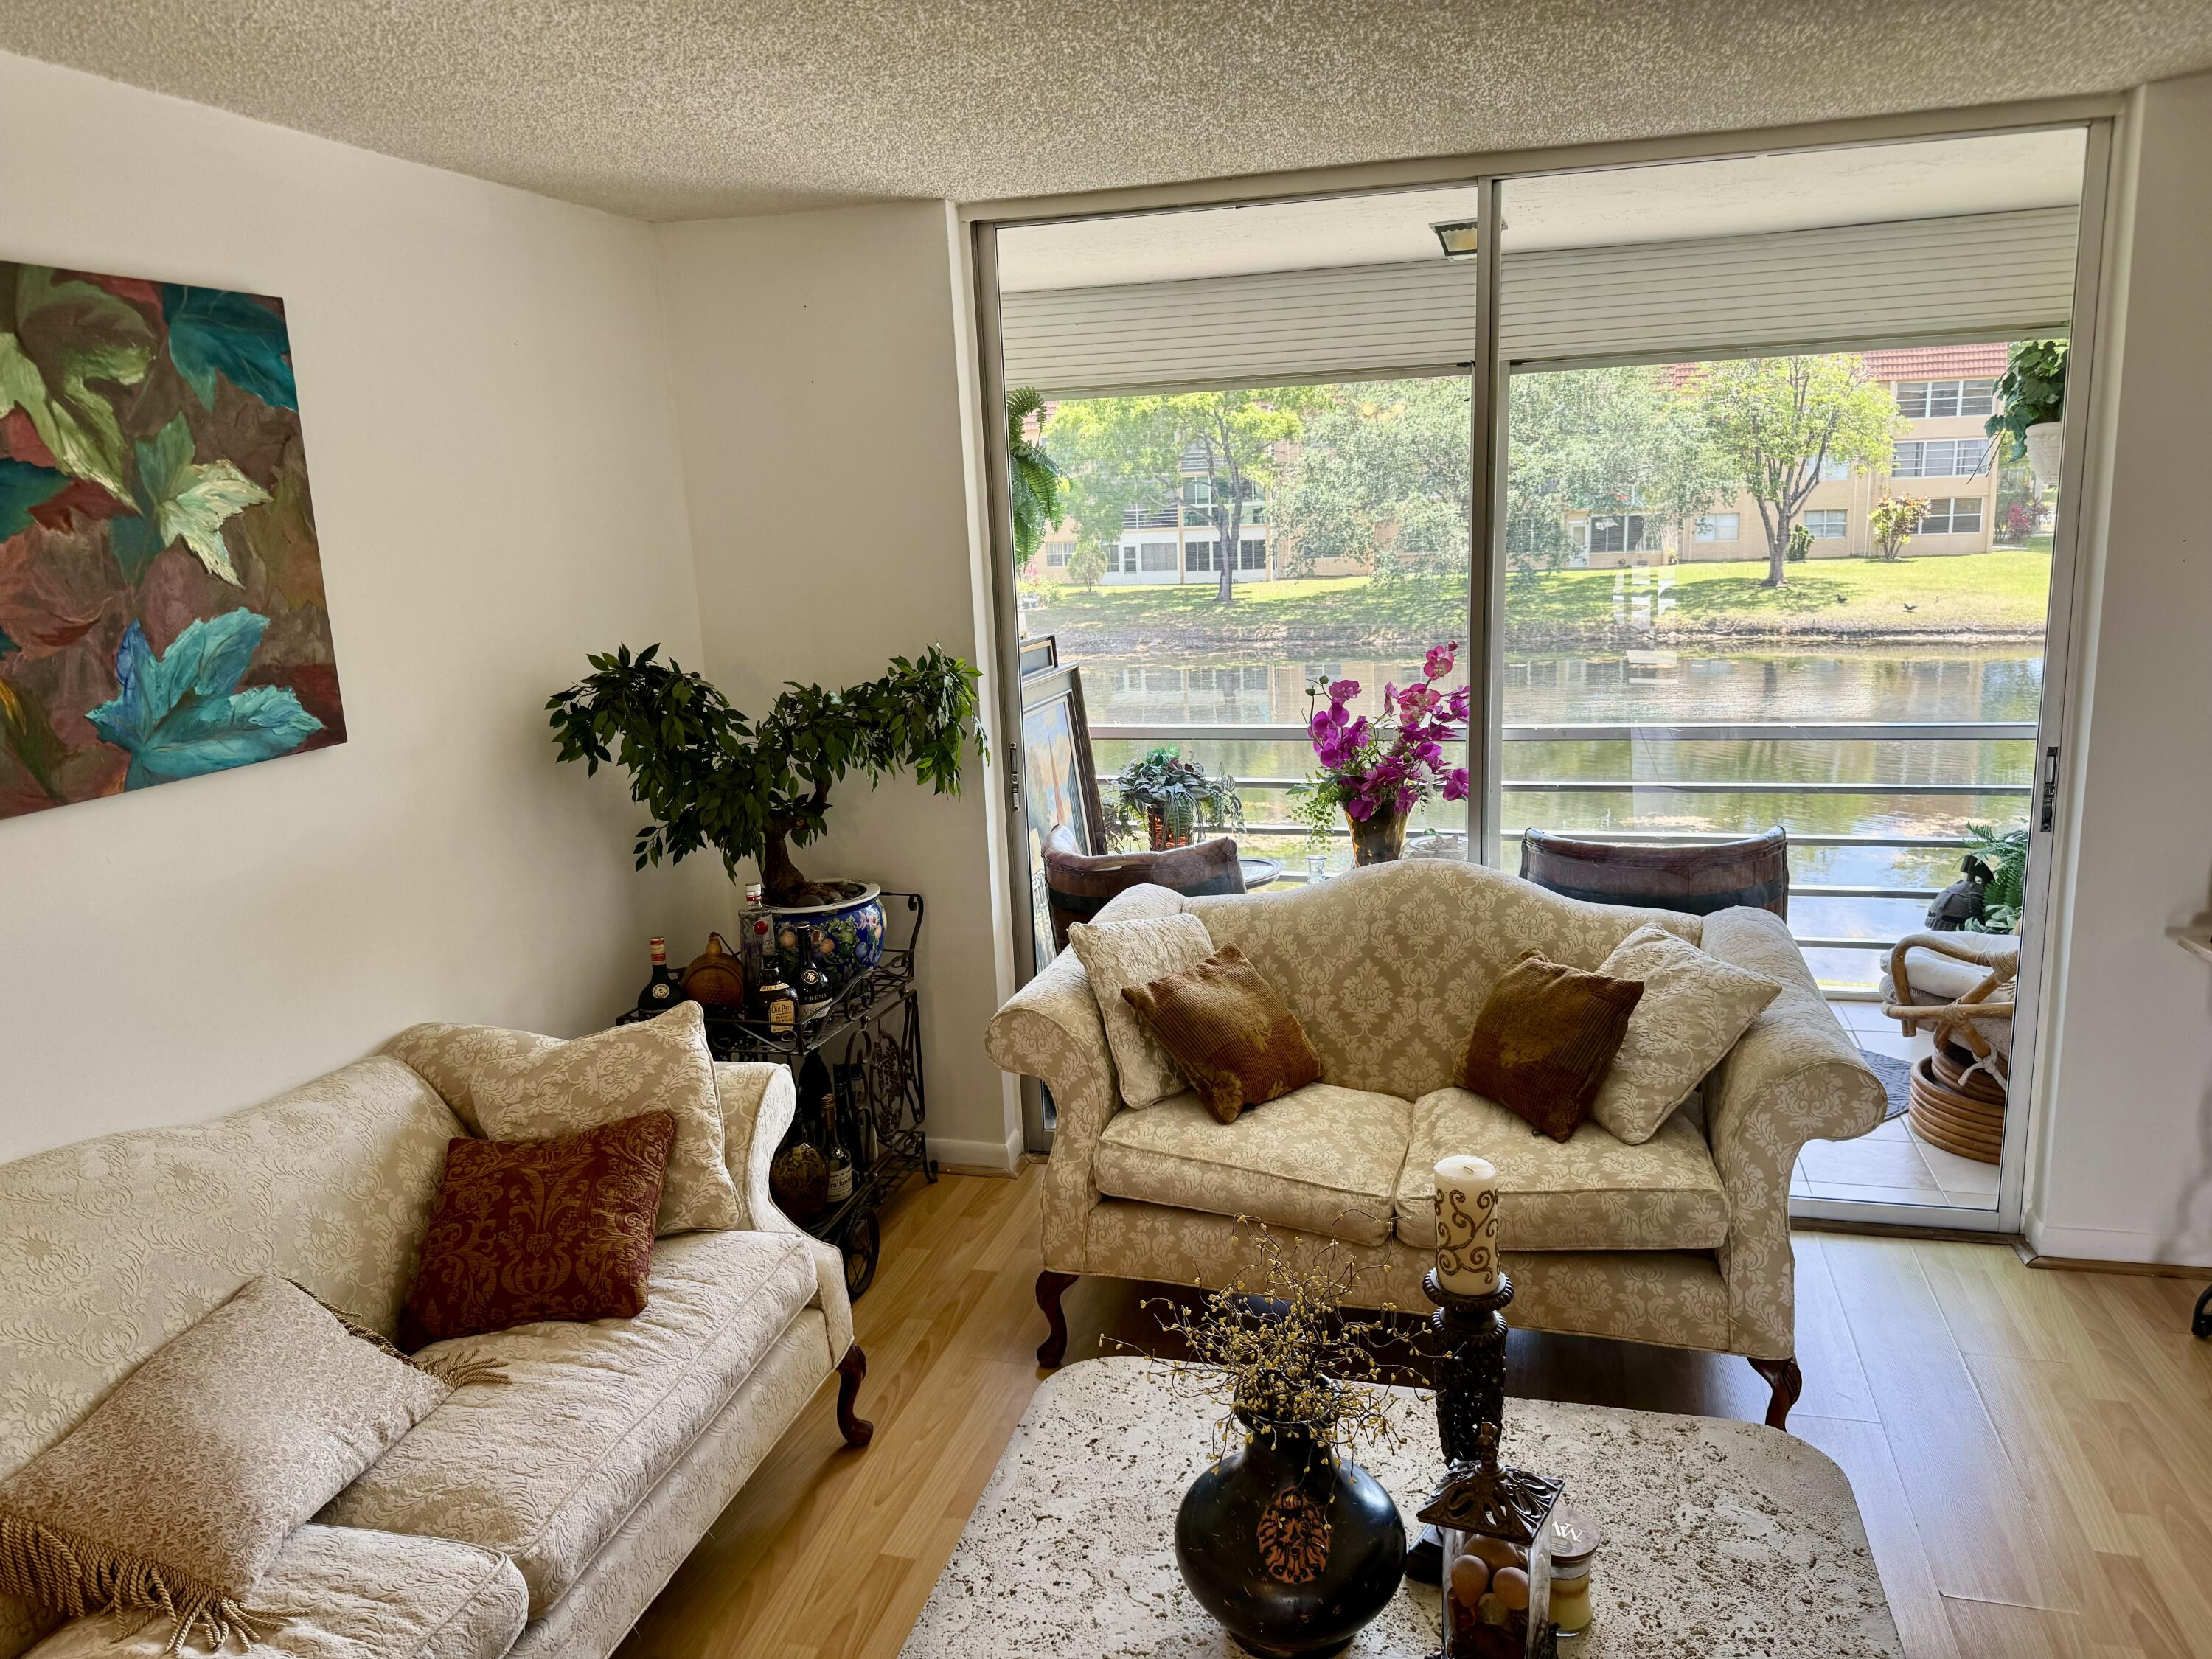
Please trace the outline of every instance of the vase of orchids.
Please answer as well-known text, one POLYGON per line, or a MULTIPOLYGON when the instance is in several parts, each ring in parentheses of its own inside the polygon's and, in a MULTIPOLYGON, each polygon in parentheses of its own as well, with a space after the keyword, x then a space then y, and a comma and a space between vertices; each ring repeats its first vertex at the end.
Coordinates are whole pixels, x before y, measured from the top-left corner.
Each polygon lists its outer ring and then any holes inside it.
POLYGON ((1408 686, 1384 685, 1381 718, 1352 714, 1350 707, 1363 690, 1357 680, 1318 678, 1309 690, 1309 731, 1321 771, 1297 789, 1308 805, 1340 809, 1350 827, 1357 865, 1395 860, 1402 853, 1407 819, 1420 802, 1438 793, 1447 802, 1465 799, 1468 787, 1468 769, 1446 765, 1445 745, 1463 741, 1468 711, 1468 687, 1442 688, 1455 665, 1457 641, 1432 646, 1425 655, 1422 680, 1408 686))

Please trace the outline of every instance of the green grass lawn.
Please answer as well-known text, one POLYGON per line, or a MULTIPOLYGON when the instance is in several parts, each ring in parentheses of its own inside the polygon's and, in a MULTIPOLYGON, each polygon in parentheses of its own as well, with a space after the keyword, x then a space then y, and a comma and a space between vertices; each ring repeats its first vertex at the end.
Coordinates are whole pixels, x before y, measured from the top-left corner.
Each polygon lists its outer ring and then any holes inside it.
MULTIPOLYGON (((1858 559, 1808 561, 1790 566, 1785 586, 1764 586, 1765 562, 1675 565, 1648 574, 1670 584, 1652 633, 1664 640, 1777 636, 1887 637, 1955 634, 2037 635, 2044 627, 2051 566, 2045 551, 2008 550, 1978 555, 1881 561, 1858 559)), ((1356 577, 1242 584, 1231 607, 1220 606, 1212 586, 1062 588, 1030 617, 1030 629, 1139 638, 1186 635, 1215 642, 1345 639, 1381 643, 1423 641, 1465 622, 1464 586, 1445 579, 1379 580, 1356 577)), ((1601 569, 1563 571, 1509 580, 1504 613, 1509 638, 1515 641, 1597 639, 1626 629, 1615 613, 1615 597, 1650 593, 1634 584, 1638 573, 1601 569)))

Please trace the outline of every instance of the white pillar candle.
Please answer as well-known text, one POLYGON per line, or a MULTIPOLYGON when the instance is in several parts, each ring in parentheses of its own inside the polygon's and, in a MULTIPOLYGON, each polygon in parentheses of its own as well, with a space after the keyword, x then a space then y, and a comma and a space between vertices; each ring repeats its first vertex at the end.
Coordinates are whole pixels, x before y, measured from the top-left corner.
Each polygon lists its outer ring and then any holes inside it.
POLYGON ((1464 1154, 1445 1158, 1434 1165, 1437 1212, 1437 1274, 1443 1288, 1467 1297, 1494 1294, 1498 1288, 1499 1266, 1497 1237, 1497 1209, 1499 1185, 1496 1167, 1482 1158, 1464 1154))

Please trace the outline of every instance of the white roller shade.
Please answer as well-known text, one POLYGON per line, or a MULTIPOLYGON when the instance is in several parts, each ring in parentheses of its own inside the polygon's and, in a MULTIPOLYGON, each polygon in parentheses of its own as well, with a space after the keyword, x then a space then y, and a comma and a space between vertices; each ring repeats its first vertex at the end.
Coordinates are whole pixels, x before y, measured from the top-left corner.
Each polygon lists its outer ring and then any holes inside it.
MULTIPOLYGON (((1513 362, 1616 362, 1931 341, 2001 339, 2065 329, 2071 310, 2076 212, 2064 208, 1730 238, 1506 254, 1499 322, 1503 352, 1513 362)), ((1473 262, 1438 260, 1102 288, 1009 293, 1002 300, 1007 381, 1062 398, 1181 386, 1245 386, 1451 371, 1469 358, 1475 306, 1473 262)))

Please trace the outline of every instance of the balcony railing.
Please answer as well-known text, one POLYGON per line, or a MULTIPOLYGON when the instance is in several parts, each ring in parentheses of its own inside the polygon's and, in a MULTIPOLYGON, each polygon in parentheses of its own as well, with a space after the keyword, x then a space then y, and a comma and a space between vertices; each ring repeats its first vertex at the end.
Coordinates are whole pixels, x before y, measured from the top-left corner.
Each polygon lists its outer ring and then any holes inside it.
MULTIPOLYGON (((1737 741, 1805 743, 2027 743, 2037 731, 2033 722, 1914 722, 1838 721, 1803 723, 1735 722, 1608 723, 1510 726, 1502 736, 1510 744, 1596 742, 1642 743, 1737 741)), ((1692 795, 2027 798, 2033 787, 2028 783, 1975 781, 1910 782, 1635 778, 1506 778, 1500 786, 1506 793, 1661 793, 1692 795)), ((1304 742, 1309 734, 1304 724, 1099 724, 1090 727, 1094 741, 1131 740, 1146 743, 1266 741, 1304 742)), ((1951 834, 1798 832, 1789 832, 1792 847, 1914 850, 1961 848, 1974 844, 1969 836, 1951 834)), ((1559 825, 1559 832, 1647 845, 1698 845, 1739 839, 1745 830, 1642 830, 1559 825)), ((1927 900, 1942 890, 1927 886, 1794 883, 1791 893, 1808 898, 1927 900)), ((1846 938, 1797 934, 1801 948, 1888 951, 1895 938, 1846 938)), ((1240 789, 1267 794, 1285 791, 1302 777, 1237 776, 1240 789)), ((1305 836, 1305 825, 1255 817, 1248 808, 1248 830, 1255 835, 1305 836)), ((1348 828, 1335 826, 1331 835, 1348 837, 1348 828)), ((1513 830, 1500 839, 1517 842, 1521 834, 1513 830)))

